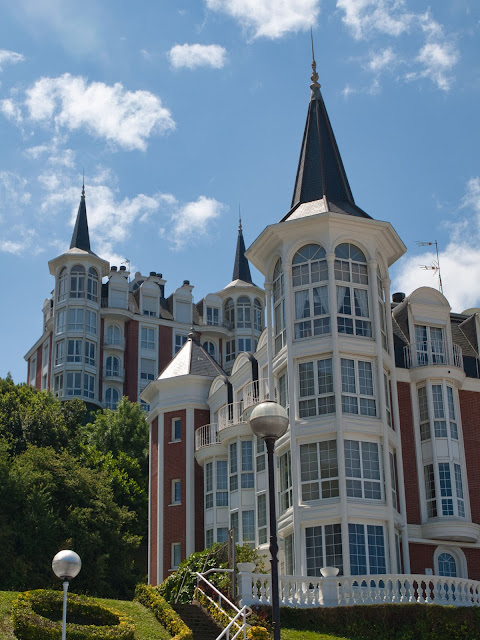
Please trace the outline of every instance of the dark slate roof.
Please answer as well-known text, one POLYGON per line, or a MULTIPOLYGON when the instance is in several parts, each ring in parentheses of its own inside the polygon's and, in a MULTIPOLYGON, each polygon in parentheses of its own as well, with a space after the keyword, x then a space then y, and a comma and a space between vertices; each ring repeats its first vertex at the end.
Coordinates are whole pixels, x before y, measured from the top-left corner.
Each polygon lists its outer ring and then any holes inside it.
POLYGON ((222 368, 201 345, 192 332, 189 338, 175 356, 161 373, 158 379, 164 379, 187 375, 205 376, 214 379, 217 375, 228 376, 222 368))
POLYGON ((85 198, 85 189, 83 187, 75 225, 70 246, 70 249, 77 248, 85 251, 91 253, 89 235, 87 216, 85 198))
POLYGON ((232 280, 241 280, 250 284, 253 284, 250 271, 249 263, 245 255, 245 245, 243 235, 241 220, 239 226, 236 252, 232 280))
POLYGON ((323 200, 323 209, 316 212, 332 211, 358 217, 372 218, 356 205, 353 197, 321 92, 314 61, 312 67, 314 71, 311 87, 312 91, 302 143, 293 196, 290 210, 281 222, 288 220, 299 206, 306 203, 323 200))

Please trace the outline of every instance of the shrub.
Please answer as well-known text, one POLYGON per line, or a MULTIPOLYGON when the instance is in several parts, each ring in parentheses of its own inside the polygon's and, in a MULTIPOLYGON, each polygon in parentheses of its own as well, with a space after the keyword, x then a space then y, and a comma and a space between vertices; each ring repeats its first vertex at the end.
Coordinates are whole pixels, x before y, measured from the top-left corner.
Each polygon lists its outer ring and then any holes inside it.
MULTIPOLYGON (((67 618, 67 635, 70 640, 134 640, 134 627, 132 621, 122 614, 101 605, 91 598, 70 593, 68 597, 67 618)), ((12 621, 15 634, 20 640, 60 640, 62 624, 63 592, 44 590, 34 590, 20 594, 12 607, 12 621)))
POLYGON ((270 636, 266 628, 259 626, 252 626, 247 633, 247 638, 250 640, 269 640, 270 636))
POLYGON ((139 584, 136 589, 135 598, 143 605, 153 611, 157 619, 173 636, 172 640, 193 640, 193 636, 192 632, 164 598, 160 594, 156 588, 143 584, 139 584))

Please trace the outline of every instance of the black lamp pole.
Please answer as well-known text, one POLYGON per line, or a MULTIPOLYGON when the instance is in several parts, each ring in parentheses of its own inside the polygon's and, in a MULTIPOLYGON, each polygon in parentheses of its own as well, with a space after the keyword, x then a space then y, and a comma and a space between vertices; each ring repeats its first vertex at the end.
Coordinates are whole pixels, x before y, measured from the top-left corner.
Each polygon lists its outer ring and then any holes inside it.
POLYGON ((278 564, 278 552, 277 529, 276 511, 275 502, 275 481, 274 456, 275 438, 265 438, 265 442, 267 451, 268 465, 269 503, 270 537, 271 571, 271 600, 272 604, 273 636, 274 640, 280 640, 280 618, 279 595, 278 564))

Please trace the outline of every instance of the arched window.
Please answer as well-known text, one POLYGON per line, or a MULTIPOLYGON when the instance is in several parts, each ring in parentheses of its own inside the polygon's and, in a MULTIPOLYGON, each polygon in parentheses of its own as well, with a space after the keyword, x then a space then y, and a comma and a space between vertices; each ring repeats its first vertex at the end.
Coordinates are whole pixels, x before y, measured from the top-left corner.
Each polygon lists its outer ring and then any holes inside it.
POLYGON ((229 329, 235 328, 235 310, 233 301, 230 297, 225 303, 224 312, 224 318, 227 324, 229 329))
POLYGON ((285 310, 284 287, 284 278, 281 259, 279 258, 276 263, 273 274, 273 294, 274 316, 275 353, 279 352, 285 344, 286 340, 285 331, 285 310))
POLYGON ((327 334, 331 331, 328 296, 328 268, 325 256, 325 250, 317 244, 310 244, 301 248, 295 255, 292 262, 292 282, 295 298, 295 339, 327 334))
POLYGON ((70 275, 70 298, 85 298, 85 270, 83 266, 79 265, 75 265, 71 270, 70 275))
POLYGON ((371 338, 372 334, 368 297, 368 274, 365 254, 353 244, 344 243, 337 246, 335 250, 335 279, 343 283, 354 283, 351 285, 347 284, 337 285, 337 320, 338 332, 371 338))
POLYGON ((57 298, 57 302, 61 302, 65 300, 67 296, 67 269, 63 268, 60 272, 58 279, 57 298))
POLYGON ((116 409, 118 404, 119 399, 119 395, 117 390, 113 388, 109 387, 105 393, 105 406, 110 409, 116 409))
POLYGON ((215 359, 216 355, 216 348, 214 343, 210 341, 205 341, 202 346, 209 354, 211 356, 215 359))
POLYGON ((106 365, 105 376, 119 376, 120 366, 118 358, 114 356, 109 356, 106 360, 106 365))
POLYGON ((447 552, 443 552, 438 555, 437 561, 438 565, 438 575, 442 576, 457 577, 457 567, 455 558, 451 554, 447 552))
POLYGON ((254 331, 262 331, 263 327, 263 313, 261 301, 255 298, 254 303, 254 331))
POLYGON ((114 325, 108 325, 105 336, 105 345, 120 345, 121 341, 120 330, 118 326, 114 325))
POLYGON ((96 270, 92 266, 88 272, 87 295, 87 299, 97 303, 98 300, 98 275, 96 270))
POLYGON ((380 322, 380 326, 382 335, 382 340, 383 348, 388 352, 388 345, 386 325, 386 306, 385 293, 382 280, 381 274, 379 268, 377 268, 377 289, 379 309, 380 322))
POLYGON ((252 324, 251 317, 251 303, 248 297, 244 296, 240 296, 237 301, 237 328, 251 328, 252 324))

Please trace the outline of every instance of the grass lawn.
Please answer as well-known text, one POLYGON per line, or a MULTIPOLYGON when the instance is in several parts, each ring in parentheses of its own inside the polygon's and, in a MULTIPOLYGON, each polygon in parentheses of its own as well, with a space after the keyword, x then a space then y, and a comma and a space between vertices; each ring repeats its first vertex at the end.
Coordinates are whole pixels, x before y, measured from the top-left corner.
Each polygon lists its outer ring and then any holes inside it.
MULTIPOLYGON (((171 637, 161 624, 158 623, 153 613, 146 609, 138 602, 103 599, 98 599, 98 602, 111 608, 123 613, 133 619, 136 630, 135 636, 136 640, 169 640, 171 637)), ((12 601, 16 598, 17 593, 13 592, 0 592, 0 640, 15 640, 9 618, 9 612, 12 601)), ((67 611, 67 622, 68 620, 68 609, 67 611)))
POLYGON ((281 629, 281 639, 284 640, 355 640, 352 638, 348 638, 325 634, 315 632, 311 631, 303 631, 291 629, 281 629))

